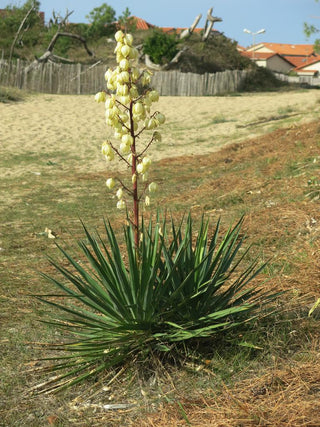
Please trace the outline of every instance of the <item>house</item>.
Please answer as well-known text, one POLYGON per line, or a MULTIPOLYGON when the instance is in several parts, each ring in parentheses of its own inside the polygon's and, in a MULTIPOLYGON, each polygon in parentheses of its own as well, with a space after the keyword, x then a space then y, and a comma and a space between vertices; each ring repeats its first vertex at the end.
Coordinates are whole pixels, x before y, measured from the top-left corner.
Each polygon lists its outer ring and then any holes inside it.
POLYGON ((272 52, 240 51, 240 54, 252 60, 258 66, 267 68, 274 72, 287 73, 294 68, 294 64, 292 63, 284 57, 276 53, 272 52))
POLYGON ((295 68, 295 72, 300 76, 309 76, 318 77, 320 73, 320 55, 316 55, 312 57, 310 57, 300 66, 295 68))
POLYGON ((311 75, 313 71, 318 71, 319 65, 316 66, 315 70, 309 67, 319 61, 319 56, 314 51, 314 46, 310 44, 298 44, 266 43, 261 43, 256 45, 251 46, 241 53, 248 57, 248 53, 252 54, 252 58, 256 58, 255 61, 258 65, 267 67, 271 69, 273 68, 269 67, 270 62, 263 62, 258 63, 258 57, 269 54, 276 54, 284 60, 287 61, 287 64, 292 64, 292 67, 286 70, 286 66, 282 63, 284 69, 273 69, 273 71, 282 72, 295 71, 301 75, 305 72, 305 75, 311 75))

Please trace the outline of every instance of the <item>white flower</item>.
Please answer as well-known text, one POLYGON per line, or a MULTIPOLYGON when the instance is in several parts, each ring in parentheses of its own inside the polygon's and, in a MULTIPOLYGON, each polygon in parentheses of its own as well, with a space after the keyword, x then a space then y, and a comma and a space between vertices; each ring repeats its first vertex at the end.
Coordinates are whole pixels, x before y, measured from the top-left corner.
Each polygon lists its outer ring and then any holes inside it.
POLYGON ((152 102, 157 102, 159 99, 159 94, 156 90, 152 90, 148 95, 152 102))
POLYGON ((105 104, 105 106, 107 109, 112 108, 115 106, 115 101, 113 97, 109 97, 111 98, 106 99, 105 104))
POLYGON ((100 103, 101 102, 105 102, 106 100, 106 93, 104 92, 98 92, 95 96, 94 98, 96 102, 100 103))
POLYGON ((130 150, 130 145, 127 144, 122 142, 120 145, 119 149, 121 154, 127 154, 129 153, 131 149, 130 150))
POLYGON ((133 109, 133 114, 138 115, 142 115, 144 112, 144 107, 142 103, 140 102, 138 102, 134 104, 133 109))
POLYGON ((145 205, 148 206, 150 205, 150 198, 151 197, 147 196, 145 198, 145 205))
POLYGON ((136 168, 136 169, 139 174, 143 174, 145 171, 145 167, 143 163, 139 163, 136 168))
MULTIPOLYGON (((123 45, 121 48, 121 53, 125 58, 129 56, 130 54, 131 48, 127 45, 123 45)), ((124 69, 121 65, 119 66, 124 69)), ((130 63, 127 60, 128 64, 130 63)), ((125 68, 126 69, 129 67, 125 68)))
POLYGON ((125 204, 124 199, 123 201, 122 199, 118 201, 117 204, 117 208, 121 210, 125 209, 126 205, 126 202, 125 204))
POLYGON ((120 30, 116 32, 115 35, 115 39, 117 42, 121 42, 122 41, 124 37, 124 33, 120 30))
POLYGON ((123 193, 123 189, 121 188, 119 188, 116 193, 117 198, 120 200, 122 199, 123 193))
POLYGON ((115 180, 112 178, 110 178, 106 180, 106 184, 107 188, 111 190, 115 185, 115 180))
POLYGON ((150 182, 148 189, 149 187, 149 192, 152 193, 157 191, 158 187, 157 183, 153 182, 151 184, 150 182))
POLYGON ((143 158, 142 163, 144 167, 144 169, 146 172, 149 168, 152 162, 150 158, 146 156, 146 157, 143 158))
POLYGON ((112 148, 108 142, 104 142, 102 145, 101 150, 102 154, 106 156, 108 156, 113 152, 112 148))
POLYGON ((122 137, 122 143, 123 143, 130 146, 133 142, 133 138, 132 136, 128 134, 124 134, 122 137))
POLYGON ((155 128, 156 126, 157 128, 157 123, 155 119, 153 118, 148 119, 150 120, 146 120, 146 124, 145 125, 146 129, 151 130, 155 128))
POLYGON ((124 42, 129 46, 131 46, 133 42, 133 36, 130 34, 126 34, 124 38, 124 42))

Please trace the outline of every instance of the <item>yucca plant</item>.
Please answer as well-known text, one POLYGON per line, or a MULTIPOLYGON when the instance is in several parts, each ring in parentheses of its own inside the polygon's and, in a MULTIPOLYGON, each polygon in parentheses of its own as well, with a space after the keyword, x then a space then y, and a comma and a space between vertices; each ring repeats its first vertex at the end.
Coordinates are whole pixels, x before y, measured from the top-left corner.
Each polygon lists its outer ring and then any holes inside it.
POLYGON ((160 225, 159 216, 155 227, 142 221, 139 251, 136 250, 133 226, 129 223, 124 229, 125 251, 121 250, 111 224, 105 222, 106 239, 95 236, 84 227, 86 241, 80 241, 79 246, 87 261, 86 265, 77 261, 60 247, 63 254, 70 264, 70 268, 63 267, 51 259, 52 265, 61 273, 63 280, 43 275, 61 291, 57 294, 36 296, 42 301, 53 306, 52 318, 45 321, 55 326, 66 330, 71 337, 66 343, 52 346, 54 350, 63 352, 62 356, 51 358, 57 362, 47 368, 53 371, 64 370, 44 387, 44 391, 52 391, 67 387, 137 357, 169 351, 175 343, 183 341, 191 345, 194 338, 207 338, 219 331, 230 329, 242 323, 252 321, 261 311, 261 307, 269 304, 277 295, 264 292, 260 289, 247 287, 249 283, 265 265, 258 267, 255 261, 242 268, 247 250, 240 254, 244 238, 238 238, 243 218, 223 236, 219 238, 220 220, 209 238, 209 222, 202 218, 196 242, 192 242, 193 230, 190 214, 185 221, 181 221, 176 229, 173 219, 167 227, 165 218, 160 225), (126 261, 122 258, 125 252, 126 261))
POLYGON ((146 70, 139 70, 135 64, 138 54, 131 35, 118 30, 115 35, 117 68, 106 71, 107 88, 111 92, 103 91, 95 95, 96 101, 105 103, 106 124, 112 128, 118 144, 107 140, 102 145, 102 152, 108 162, 116 158, 126 165, 130 173, 130 180, 125 180, 123 175, 110 177, 105 182, 109 190, 116 189, 117 208, 128 210, 123 242, 120 246, 110 222, 105 222, 106 238, 93 234, 84 226, 85 240, 78 243, 82 252, 81 263, 60 247, 62 253, 69 263, 68 269, 52 260, 50 261, 63 278, 47 277, 60 292, 53 294, 37 297, 53 307, 51 318, 44 321, 63 329, 68 333, 62 343, 52 346, 54 353, 46 369, 60 373, 35 389, 49 392, 59 390, 120 366, 122 370, 130 361, 139 359, 146 361, 152 355, 171 353, 196 341, 209 338, 218 332, 225 331, 255 319, 261 312, 262 307, 270 304, 278 296, 254 287, 250 289, 249 284, 264 266, 258 267, 257 263, 244 261, 247 251, 241 251, 243 240, 239 235, 243 219, 230 228, 223 237, 219 236, 220 220, 213 231, 209 233, 209 222, 202 216, 198 233, 194 233, 191 214, 177 224, 173 220, 167 221, 165 217, 160 221, 159 212, 155 220, 145 224, 139 208, 142 200, 147 208, 151 202, 151 196, 157 189, 157 183, 147 180, 152 162, 146 153, 151 144, 156 144, 162 139, 158 129, 165 121, 165 116, 158 111, 152 113, 151 106, 160 99, 158 92, 150 88, 151 74, 146 70))

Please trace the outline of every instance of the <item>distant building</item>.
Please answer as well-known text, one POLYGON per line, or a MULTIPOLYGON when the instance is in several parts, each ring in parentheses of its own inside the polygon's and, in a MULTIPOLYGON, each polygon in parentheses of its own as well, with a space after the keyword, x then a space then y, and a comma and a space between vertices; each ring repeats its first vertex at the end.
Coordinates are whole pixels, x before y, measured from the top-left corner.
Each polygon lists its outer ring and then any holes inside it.
POLYGON ((319 73, 320 69, 320 56, 315 53, 313 44, 296 44, 268 43, 260 43, 243 50, 239 49, 240 54, 254 61, 257 65, 265 67, 277 72, 286 73, 290 71, 294 71, 301 75, 315 75, 319 73))
POLYGON ((283 73, 287 73, 294 68, 294 64, 289 61, 284 57, 277 53, 271 52, 260 52, 250 51, 252 52, 244 51, 240 52, 240 54, 250 59, 255 62, 257 66, 264 67, 270 69, 271 71, 283 73))

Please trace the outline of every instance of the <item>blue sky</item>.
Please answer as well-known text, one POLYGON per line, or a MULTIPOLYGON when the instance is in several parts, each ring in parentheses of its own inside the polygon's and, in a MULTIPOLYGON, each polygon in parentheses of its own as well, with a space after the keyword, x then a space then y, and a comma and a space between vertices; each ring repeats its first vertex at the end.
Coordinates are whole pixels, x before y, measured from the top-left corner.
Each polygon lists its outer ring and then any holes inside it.
MULTIPOLYGON (((202 18, 198 26, 202 28, 205 24, 205 17, 209 8, 213 6, 213 15, 223 18, 223 22, 215 24, 215 28, 244 46, 252 45, 253 37, 249 34, 244 33, 242 29, 246 28, 254 32, 264 28, 266 32, 256 37, 256 42, 269 42, 298 44, 313 43, 316 36, 307 40, 303 32, 303 23, 307 22, 320 27, 320 4, 313 0, 157 0, 91 0, 40 0, 41 10, 45 12, 46 20, 50 18, 53 9, 63 15, 67 8, 74 11, 70 18, 70 22, 87 22, 85 16, 95 7, 99 6, 104 2, 113 7, 118 17, 128 7, 133 15, 138 16, 155 25, 167 27, 189 27, 197 15, 202 13, 202 18)), ((24 4, 23 0, 12 1, 0 0, 0 9, 10 4, 24 4)))

